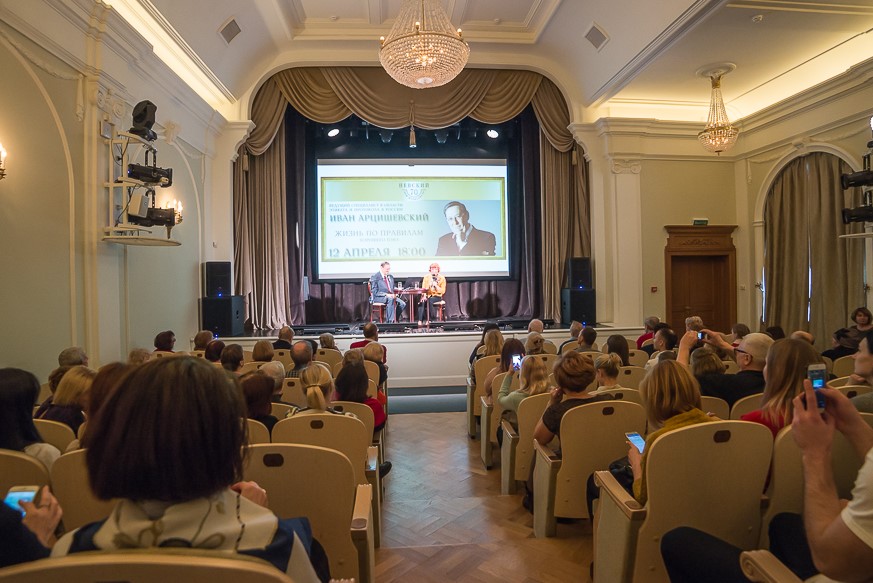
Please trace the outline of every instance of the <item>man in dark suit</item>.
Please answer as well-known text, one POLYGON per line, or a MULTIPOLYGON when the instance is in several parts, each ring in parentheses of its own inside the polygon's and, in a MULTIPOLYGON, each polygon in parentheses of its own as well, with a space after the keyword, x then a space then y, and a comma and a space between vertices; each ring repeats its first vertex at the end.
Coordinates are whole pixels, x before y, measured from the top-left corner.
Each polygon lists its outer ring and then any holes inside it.
POLYGON ((390 264, 387 260, 380 264, 380 271, 370 277, 371 303, 380 302, 386 304, 386 317, 388 322, 395 322, 401 315, 407 303, 394 292, 395 283, 394 278, 390 273, 390 264))
POLYGON ((496 252, 496 240, 493 233, 477 229, 469 223, 469 212, 463 203, 456 201, 452 201, 444 206, 444 213, 451 232, 439 238, 436 256, 494 256, 496 252))

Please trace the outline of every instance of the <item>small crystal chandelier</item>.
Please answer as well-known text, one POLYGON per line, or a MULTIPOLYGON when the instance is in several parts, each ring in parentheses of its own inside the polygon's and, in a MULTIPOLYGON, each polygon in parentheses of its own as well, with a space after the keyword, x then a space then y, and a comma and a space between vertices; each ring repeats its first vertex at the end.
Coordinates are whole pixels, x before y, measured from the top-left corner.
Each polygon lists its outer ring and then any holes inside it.
POLYGON ((468 44, 463 39, 461 29, 455 30, 438 0, 404 0, 397 18, 387 37, 381 37, 380 62, 388 74, 400 84, 413 88, 438 87, 451 81, 462 71, 468 60, 470 51, 468 44))
POLYGON ((697 72, 701 76, 710 77, 712 88, 708 119, 705 129, 698 134, 698 140, 706 150, 719 154, 730 149, 737 141, 739 130, 733 127, 727 115, 721 91, 721 77, 730 72, 736 67, 732 64, 727 64, 714 69, 697 72))

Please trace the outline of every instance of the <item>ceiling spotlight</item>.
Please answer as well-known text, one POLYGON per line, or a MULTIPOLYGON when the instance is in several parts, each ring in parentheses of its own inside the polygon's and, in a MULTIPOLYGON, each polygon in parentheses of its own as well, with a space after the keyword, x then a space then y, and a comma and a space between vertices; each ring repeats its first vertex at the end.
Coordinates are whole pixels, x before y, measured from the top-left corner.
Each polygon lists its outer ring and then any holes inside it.
POLYGON ((383 144, 387 144, 391 142, 393 135, 393 131, 389 130, 383 129, 379 132, 381 140, 383 144))
POLYGON ((497 130, 493 129, 489 129, 486 133, 487 136, 492 139, 497 139, 495 138, 499 137, 499 133, 497 130))
POLYGON ((336 137, 340 132, 341 131, 337 128, 333 128, 328 131, 327 135, 330 137, 336 137))
POLYGON ((434 135, 437 143, 441 144, 445 144, 448 138, 448 130, 444 129, 434 131, 434 135))
POLYGON ((133 125, 128 132, 138 136, 148 141, 153 141, 158 137, 152 129, 155 119, 156 106, 148 100, 144 100, 135 105, 132 114, 133 125))

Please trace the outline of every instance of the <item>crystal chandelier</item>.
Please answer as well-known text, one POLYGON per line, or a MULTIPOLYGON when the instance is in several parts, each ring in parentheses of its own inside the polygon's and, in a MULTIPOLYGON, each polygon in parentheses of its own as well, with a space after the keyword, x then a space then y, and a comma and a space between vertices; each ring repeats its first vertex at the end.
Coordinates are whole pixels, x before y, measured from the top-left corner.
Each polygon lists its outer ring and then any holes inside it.
POLYGON ((388 74, 399 83, 412 88, 438 87, 451 81, 462 71, 467 62, 470 51, 468 44, 463 39, 461 29, 455 30, 438 0, 404 0, 397 18, 387 37, 381 37, 380 62, 388 74))
POLYGON ((721 92, 721 77, 734 69, 725 67, 702 74, 710 78, 712 88, 708 119, 705 129, 698 134, 698 140, 706 150, 719 154, 732 148, 737 140, 739 131, 733 127, 727 115, 721 92))

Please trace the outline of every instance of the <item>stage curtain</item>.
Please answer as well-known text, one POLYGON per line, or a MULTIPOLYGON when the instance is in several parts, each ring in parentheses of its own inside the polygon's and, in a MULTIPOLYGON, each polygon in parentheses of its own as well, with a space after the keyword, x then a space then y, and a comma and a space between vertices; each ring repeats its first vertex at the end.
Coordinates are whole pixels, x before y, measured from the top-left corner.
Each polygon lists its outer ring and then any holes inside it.
MULTIPOLYGON (((590 239, 584 163, 573 164, 573 151, 577 161, 582 159, 569 128, 569 109, 559 90, 550 80, 535 72, 476 69, 466 69, 448 85, 423 91, 407 88, 396 83, 379 67, 339 67, 323 68, 301 67, 280 71, 264 83, 254 102, 252 116, 256 128, 244 149, 254 154, 275 136, 288 103, 304 117, 322 123, 338 122, 353 113, 376 126, 395 130, 413 124, 426 130, 446 127, 469 116, 484 123, 501 123, 517 116, 530 104, 545 138, 540 152, 547 147, 567 155, 553 158, 543 171, 542 188, 550 216, 547 228, 566 233, 571 238, 560 245, 550 245, 541 239, 528 239, 526 244, 549 249, 542 261, 521 265, 526 277, 532 277, 539 288, 535 294, 523 289, 524 282, 516 284, 511 300, 501 307, 488 297, 504 286, 489 282, 465 285, 487 287, 486 295, 475 295, 482 289, 459 290, 457 312, 458 317, 543 316, 559 319, 559 291, 567 258, 580 254, 590 255, 590 239)), ((302 324, 300 311, 295 309, 293 323, 302 324)), ((253 233, 238 228, 241 235, 252 237, 253 233)), ((355 309, 353 317, 369 317, 355 309)), ((302 229, 305 221, 300 220, 296 228, 302 229)), ((347 297, 342 303, 347 306, 352 297, 347 297)), ((235 221, 246 218, 238 214, 235 221)), ((528 212, 525 221, 533 214, 528 212)))
MULTIPOLYGON (((287 228, 286 224, 285 139, 273 139, 262 155, 245 157, 245 145, 241 146, 238 159, 234 166, 234 183, 235 237, 234 256, 236 293, 245 297, 248 304, 247 312, 252 325, 257 329, 275 329, 292 320, 289 289, 287 228)), ((283 135, 281 117, 279 126, 274 134, 283 135)))
POLYGON ((845 206, 858 206, 861 196, 856 188, 842 193, 838 186, 840 173, 851 171, 848 165, 837 157, 827 153, 817 152, 790 161, 776 179, 768 194, 765 211, 765 324, 782 326, 787 332, 800 329, 809 331, 816 337, 819 348, 828 347, 833 331, 845 325, 851 311, 864 303, 863 276, 863 243, 859 240, 838 239, 843 232, 860 232, 861 224, 852 224, 847 231, 842 224, 840 211, 845 206))

